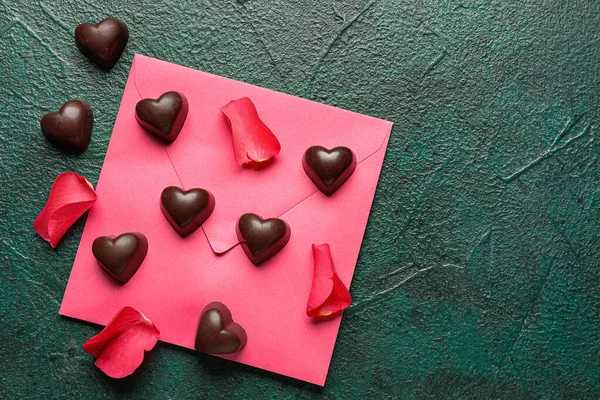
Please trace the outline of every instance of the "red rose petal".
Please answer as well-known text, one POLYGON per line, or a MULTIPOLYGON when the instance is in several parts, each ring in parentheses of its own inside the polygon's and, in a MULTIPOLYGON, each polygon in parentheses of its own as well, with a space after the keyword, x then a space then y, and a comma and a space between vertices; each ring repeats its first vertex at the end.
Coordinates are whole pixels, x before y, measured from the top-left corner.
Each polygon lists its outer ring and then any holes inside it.
POLYGON ((272 132, 259 117, 255 106, 249 98, 244 97, 237 100, 230 101, 229 103, 221 107, 220 110, 224 115, 232 131, 232 138, 235 160, 240 166, 257 167, 268 161, 279 153, 281 148, 280 143, 272 132))
POLYGON ((349 292, 347 288, 337 275, 331 255, 330 246, 327 244, 318 245, 312 244, 314 263, 314 273, 312 286, 308 301, 307 310, 307 315, 311 317, 326 317, 341 311, 350 305, 352 300, 349 292))
POLYGON ((153 323, 140 312, 131 307, 124 307, 117 314, 98 335, 91 338, 82 345, 83 349, 96 358, 95 365, 101 369, 108 376, 114 378, 123 378, 133 373, 141 364, 144 358, 144 352, 152 350, 156 344, 160 333, 153 323))
POLYGON ((50 243, 54 249, 57 245, 71 225, 93 205, 97 198, 97 196, 91 184, 83 177, 73 172, 66 172, 59 175, 54 182, 46 205, 34 222, 34 229, 42 238, 50 243))

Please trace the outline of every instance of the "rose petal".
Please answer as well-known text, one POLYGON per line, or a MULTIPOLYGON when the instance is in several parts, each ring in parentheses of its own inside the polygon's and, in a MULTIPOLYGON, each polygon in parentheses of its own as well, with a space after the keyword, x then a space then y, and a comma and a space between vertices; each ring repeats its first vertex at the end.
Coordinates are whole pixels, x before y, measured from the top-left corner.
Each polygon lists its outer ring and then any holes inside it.
POLYGON ((57 176, 54 182, 46 205, 34 222, 34 229, 42 238, 50 243, 54 249, 57 245, 71 225, 93 205, 97 198, 97 196, 91 184, 83 177, 74 172, 66 172, 57 176))
POLYGON ((91 338, 82 345, 83 349, 96 358, 95 365, 111 378, 123 378, 133 373, 141 364, 144 358, 144 352, 152 350, 156 344, 160 333, 153 323, 140 312, 131 307, 123 307, 117 314, 98 335, 91 338))
POLYGON ((314 273, 312 286, 308 301, 307 310, 307 315, 311 317, 326 317, 341 311, 350 305, 352 300, 349 292, 347 288, 337 275, 331 255, 330 246, 327 244, 317 245, 313 244, 314 273))
POLYGON ((268 161, 280 152, 281 146, 278 140, 272 132, 259 117, 255 106, 249 98, 245 97, 231 101, 229 103, 221 107, 220 110, 224 115, 232 131, 232 140, 235 159, 240 166, 248 166, 256 167, 268 161))

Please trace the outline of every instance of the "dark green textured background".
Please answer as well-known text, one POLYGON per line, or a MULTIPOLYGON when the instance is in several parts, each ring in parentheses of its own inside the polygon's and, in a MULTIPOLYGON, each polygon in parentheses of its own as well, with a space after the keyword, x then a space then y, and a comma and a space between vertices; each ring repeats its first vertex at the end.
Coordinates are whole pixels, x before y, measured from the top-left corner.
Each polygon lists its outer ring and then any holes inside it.
POLYGON ((158 0, 152 1, 0 0, 0 398, 72 397, 101 398, 386 398, 426 399, 467 398, 538 398, 600 398, 600 141, 597 137, 600 118, 600 2, 593 0, 455 0, 244 0, 158 0), (57 313, 85 221, 79 221, 55 251, 35 234, 31 224, 44 205, 53 179, 62 171, 77 171, 96 184, 132 58, 136 52, 396 122, 351 291, 354 301, 345 314, 326 386, 322 388, 160 343, 133 377, 118 382, 105 377, 80 347, 99 327, 60 317, 57 313), (94 107, 96 123, 90 148, 80 156, 65 155, 48 144, 39 131, 39 118, 72 98, 86 98, 94 107), (110 73, 102 72, 79 54, 71 34, 78 23, 116 16, 128 22, 132 37, 121 60, 110 73))

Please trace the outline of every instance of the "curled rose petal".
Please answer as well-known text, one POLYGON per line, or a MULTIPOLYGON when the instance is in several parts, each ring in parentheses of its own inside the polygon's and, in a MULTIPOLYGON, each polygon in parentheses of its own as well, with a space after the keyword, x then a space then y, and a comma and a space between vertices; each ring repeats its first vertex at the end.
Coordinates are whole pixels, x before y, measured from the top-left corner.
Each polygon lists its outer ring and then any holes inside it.
POLYGON ((220 110, 224 115, 232 131, 232 140, 235 159, 240 166, 257 167, 265 164, 280 152, 281 146, 278 140, 272 132, 259 117, 255 106, 249 98, 244 97, 237 100, 233 100, 220 108, 220 110))
POLYGON ((153 323, 140 312, 131 307, 124 307, 117 314, 98 335, 91 338, 82 345, 83 349, 96 358, 95 365, 99 368, 108 376, 114 378, 123 378, 133 373, 141 364, 144 358, 144 352, 152 350, 156 344, 160 333, 153 323))
POLYGON ((313 244, 314 273, 312 286, 308 301, 307 310, 307 315, 311 317, 326 317, 341 311, 350 305, 352 300, 349 292, 347 288, 337 275, 331 255, 330 246, 327 244, 317 245, 313 244))
POLYGON ((34 222, 34 229, 42 238, 50 243, 54 249, 57 245, 71 225, 89 209, 90 209, 96 200, 97 196, 91 184, 83 177, 74 172, 66 172, 57 176, 54 182, 46 205, 34 222))

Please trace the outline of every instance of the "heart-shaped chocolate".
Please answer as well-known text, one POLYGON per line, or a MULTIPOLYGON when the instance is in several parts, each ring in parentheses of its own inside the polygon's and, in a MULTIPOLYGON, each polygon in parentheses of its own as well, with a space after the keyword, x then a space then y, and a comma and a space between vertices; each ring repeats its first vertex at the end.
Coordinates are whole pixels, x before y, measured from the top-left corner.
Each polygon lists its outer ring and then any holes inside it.
POLYGON ((209 192, 200 188, 196 188, 185 191, 175 186, 171 186, 164 189, 161 195, 161 210, 169 223, 180 236, 186 237, 197 229, 207 220, 214 210, 215 204, 214 196, 209 192))
POLYGON ((91 106, 85 100, 70 100, 64 104, 58 112, 53 112, 45 115, 40 122, 40 126, 43 133, 48 140, 55 145, 73 153, 79 153, 85 151, 89 145, 93 128, 94 118, 91 106))
POLYGON ((242 248, 252 263, 258 265, 267 260, 280 251, 288 242, 290 238, 291 232, 290 226, 283 220, 276 218, 264 220, 259 216, 250 212, 241 216, 238 221, 236 230, 238 239, 240 240, 242 248))
POLYGON ((179 134, 183 126, 187 116, 189 107, 187 99, 183 93, 171 91, 163 94, 157 99, 144 99, 138 102, 136 106, 136 119, 140 125, 148 132, 161 138, 169 142, 173 142, 179 134))
POLYGON ((101 21, 96 24, 88 23, 80 24, 75 30, 75 36, 76 42, 81 52, 92 61, 101 67, 108 70, 112 68, 117 62, 121 56, 125 48, 129 38, 129 33, 127 25, 123 21, 113 18, 109 18, 101 21))
POLYGON ((127 283, 137 271, 145 258, 148 250, 148 242, 146 238, 142 233, 136 232, 126 233, 116 236, 102 236, 95 239, 92 245, 92 251, 99 264, 112 276, 123 283, 127 283))
POLYGON ((225 305, 219 302, 212 302, 203 309, 198 324, 195 345, 196 350, 203 353, 218 354, 228 354, 240 351, 246 345, 247 337, 245 330, 238 324, 233 321, 231 313, 225 305))
POLYGON ((357 162, 355 154, 349 148, 341 146, 329 150, 321 146, 312 146, 305 151, 303 158, 303 167, 306 173, 320 191, 329 196, 335 192, 345 183, 355 170, 357 162))

